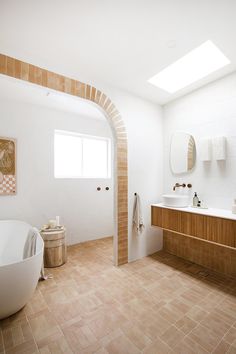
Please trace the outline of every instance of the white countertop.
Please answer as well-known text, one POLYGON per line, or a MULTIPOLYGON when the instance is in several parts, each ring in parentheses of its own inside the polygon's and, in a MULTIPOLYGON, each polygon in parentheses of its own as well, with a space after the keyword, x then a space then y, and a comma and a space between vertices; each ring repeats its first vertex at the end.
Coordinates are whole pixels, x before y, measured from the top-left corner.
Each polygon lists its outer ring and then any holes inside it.
POLYGON ((166 206, 162 203, 158 203, 156 204, 152 204, 152 206, 160 207, 168 209, 177 210, 179 211, 192 213, 204 215, 211 216, 228 219, 236 221, 236 214, 233 214, 231 210, 223 209, 211 208, 205 209, 190 207, 192 206, 186 207, 178 207, 180 208, 174 207, 168 207, 166 206))

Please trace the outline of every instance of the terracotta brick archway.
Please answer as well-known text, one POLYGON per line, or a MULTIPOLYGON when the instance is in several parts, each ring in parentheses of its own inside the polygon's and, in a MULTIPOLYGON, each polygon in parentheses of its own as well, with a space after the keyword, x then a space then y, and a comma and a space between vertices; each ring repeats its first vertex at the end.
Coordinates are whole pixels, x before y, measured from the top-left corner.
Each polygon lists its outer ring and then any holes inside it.
POLYGON ((115 169, 116 187, 115 198, 116 220, 115 224, 116 226, 115 235, 116 245, 116 265, 125 264, 128 260, 128 201, 127 197, 128 191, 127 156, 127 139, 125 125, 119 112, 109 98, 105 94, 94 87, 81 82, 55 73, 5 55, 0 54, 0 74, 9 76, 51 89, 82 98, 93 102, 99 106, 103 111, 113 131, 115 142, 115 169))

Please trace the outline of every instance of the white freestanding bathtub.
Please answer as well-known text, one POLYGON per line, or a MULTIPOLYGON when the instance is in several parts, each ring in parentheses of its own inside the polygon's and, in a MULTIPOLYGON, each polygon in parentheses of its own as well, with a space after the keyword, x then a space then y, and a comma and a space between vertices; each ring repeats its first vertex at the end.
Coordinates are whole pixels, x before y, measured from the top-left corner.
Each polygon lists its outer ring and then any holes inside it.
POLYGON ((0 320, 11 315, 20 310, 28 301, 32 295, 37 285, 43 260, 43 252, 44 244, 40 234, 38 233, 36 249, 36 254, 29 258, 23 260, 23 255, 24 245, 31 225, 21 221, 11 220, 0 221, 0 320))

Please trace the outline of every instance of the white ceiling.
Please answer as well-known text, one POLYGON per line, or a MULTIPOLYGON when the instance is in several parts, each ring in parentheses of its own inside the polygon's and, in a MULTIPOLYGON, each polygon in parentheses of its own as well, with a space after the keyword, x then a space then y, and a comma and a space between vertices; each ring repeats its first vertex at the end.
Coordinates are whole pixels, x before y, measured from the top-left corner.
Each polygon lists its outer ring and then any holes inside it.
POLYGON ((73 113, 77 115, 100 120, 106 120, 104 114, 98 109, 96 105, 89 101, 82 99, 73 96, 48 89, 19 80, 9 77, 0 74, 0 99, 7 100, 13 102, 23 102, 42 106, 62 111, 67 112, 73 113))
POLYGON ((236 25, 236 0, 85 0, 0 0, 0 52, 83 81, 96 85, 100 82, 124 89, 147 99, 163 104, 196 88, 236 70, 236 47, 235 43, 236 25), (149 78, 208 39, 212 40, 224 53, 231 61, 230 65, 204 80, 181 91, 177 94, 168 94, 146 82, 149 78))

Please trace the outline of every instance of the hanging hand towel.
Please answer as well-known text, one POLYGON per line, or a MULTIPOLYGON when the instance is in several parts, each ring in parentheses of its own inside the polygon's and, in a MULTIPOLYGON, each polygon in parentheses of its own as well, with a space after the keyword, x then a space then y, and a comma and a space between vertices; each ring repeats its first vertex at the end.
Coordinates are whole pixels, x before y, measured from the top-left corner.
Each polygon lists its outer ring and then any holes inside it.
MULTIPOLYGON (((24 248, 23 253, 23 259, 25 259, 31 257, 36 254, 36 247, 38 234, 38 230, 35 228, 31 228, 28 233, 24 248)), ((45 280, 50 276, 46 276, 44 272, 44 265, 42 264, 40 275, 40 280, 45 280)))
POLYGON ((143 221, 141 209, 140 199, 138 194, 136 192, 134 201, 133 218, 133 225, 135 229, 137 232, 141 232, 144 226, 143 221))
POLYGON ((31 228, 28 233, 26 241, 24 246, 23 255, 23 259, 25 259, 33 256, 34 254, 35 256, 36 250, 37 232, 38 231, 34 228, 31 228))

